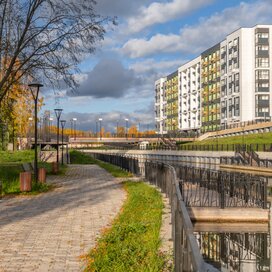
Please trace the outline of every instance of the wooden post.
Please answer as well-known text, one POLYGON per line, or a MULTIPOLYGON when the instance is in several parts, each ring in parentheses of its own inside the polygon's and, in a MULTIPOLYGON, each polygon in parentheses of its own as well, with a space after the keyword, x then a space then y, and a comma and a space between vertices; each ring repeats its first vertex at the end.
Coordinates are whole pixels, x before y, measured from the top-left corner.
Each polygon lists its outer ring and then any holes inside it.
POLYGON ((22 192, 26 192, 31 191, 32 187, 31 178, 31 172, 21 172, 20 175, 20 189, 22 192))
POLYGON ((41 183, 46 183, 46 169, 44 168, 39 168, 39 174, 38 175, 40 184, 41 183))

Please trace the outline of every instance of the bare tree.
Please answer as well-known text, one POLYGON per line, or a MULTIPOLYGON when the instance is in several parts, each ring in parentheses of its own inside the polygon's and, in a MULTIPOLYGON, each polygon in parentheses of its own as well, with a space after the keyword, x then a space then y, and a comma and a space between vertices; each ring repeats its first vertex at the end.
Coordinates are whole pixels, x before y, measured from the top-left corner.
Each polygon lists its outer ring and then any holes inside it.
POLYGON ((73 89, 76 85, 73 75, 78 69, 78 65, 84 56, 94 51, 97 45, 97 41, 102 40, 105 33, 105 27, 107 23, 115 23, 114 18, 102 17, 95 12, 95 0, 0 0, 0 103, 11 88, 13 84, 20 82, 29 77, 33 78, 42 78, 49 81, 52 87, 57 88, 64 84, 73 89))

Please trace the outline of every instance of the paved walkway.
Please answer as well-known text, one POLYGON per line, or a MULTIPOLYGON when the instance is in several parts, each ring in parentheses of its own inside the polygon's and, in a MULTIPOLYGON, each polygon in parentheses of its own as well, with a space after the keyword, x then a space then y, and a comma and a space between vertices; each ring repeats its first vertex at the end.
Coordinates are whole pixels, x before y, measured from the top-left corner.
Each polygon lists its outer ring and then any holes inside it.
POLYGON ((126 196, 126 195, 119 182, 104 170, 95 165, 76 165, 68 167, 67 176, 60 176, 50 177, 48 182, 55 182, 60 186, 53 191, 33 197, 20 197, 9 199, 5 199, 0 202, 0 271, 14 271, 18 272, 25 271, 82 271, 83 265, 80 256, 87 253, 89 249, 95 245, 95 241, 102 229, 110 224, 119 211, 126 196))

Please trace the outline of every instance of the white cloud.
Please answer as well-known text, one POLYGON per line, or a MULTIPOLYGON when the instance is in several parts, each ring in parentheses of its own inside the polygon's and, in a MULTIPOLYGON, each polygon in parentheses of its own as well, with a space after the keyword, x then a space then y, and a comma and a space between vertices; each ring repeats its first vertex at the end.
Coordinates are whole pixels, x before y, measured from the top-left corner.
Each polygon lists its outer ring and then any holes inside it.
POLYGON ((133 17, 128 20, 128 32, 135 33, 155 24, 162 23, 184 16, 193 11, 214 1, 215 0, 173 0, 172 2, 168 2, 164 3, 155 2, 151 4, 147 7, 142 7, 139 14, 137 16, 133 17))
POLYGON ((134 70, 136 74, 147 74, 156 72, 157 73, 158 71, 163 72, 176 69, 181 63, 185 63, 186 61, 178 59, 169 61, 165 60, 161 61, 157 61, 153 59, 146 59, 146 60, 140 62, 132 63, 134 64, 130 65, 130 69, 134 70))
POLYGON ((166 35, 160 34, 155 35, 148 40, 146 39, 131 39, 123 45, 122 52, 132 58, 143 57, 158 54, 166 53, 185 52, 195 54, 200 52, 220 41, 229 33, 240 27, 250 27, 256 24, 260 24, 271 23, 272 1, 268 0, 260 0, 253 3, 246 3, 242 2, 239 6, 228 8, 219 13, 217 13, 208 18, 202 18, 198 24, 193 26, 187 26, 181 29, 179 34, 170 34, 166 35))

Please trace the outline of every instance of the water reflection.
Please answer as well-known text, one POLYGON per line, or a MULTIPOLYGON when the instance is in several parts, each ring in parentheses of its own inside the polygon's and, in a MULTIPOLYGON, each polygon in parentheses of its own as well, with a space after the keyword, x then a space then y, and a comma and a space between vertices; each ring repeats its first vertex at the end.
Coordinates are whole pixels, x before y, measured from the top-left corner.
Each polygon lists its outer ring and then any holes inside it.
POLYGON ((209 232, 196 232, 195 235, 202 255, 205 261, 209 263, 221 271, 244 271, 248 272, 261 271, 270 271, 270 238, 268 233, 243 233, 209 232))

